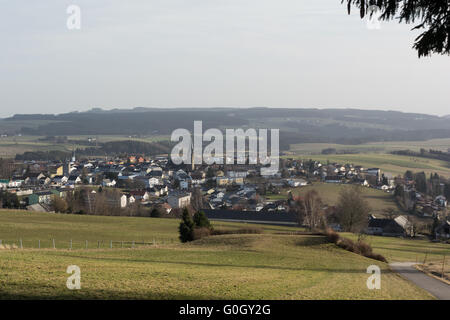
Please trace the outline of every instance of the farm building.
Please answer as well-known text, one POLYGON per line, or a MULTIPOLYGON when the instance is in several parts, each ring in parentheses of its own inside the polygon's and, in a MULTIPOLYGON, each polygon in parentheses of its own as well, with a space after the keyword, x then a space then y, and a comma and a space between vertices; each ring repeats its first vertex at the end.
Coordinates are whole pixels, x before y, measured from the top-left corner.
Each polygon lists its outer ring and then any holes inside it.
POLYGON ((410 235, 410 223, 405 216, 399 216, 393 219, 379 218, 374 217, 372 214, 369 218, 368 227, 366 231, 367 233, 372 235, 391 236, 403 236, 410 235))

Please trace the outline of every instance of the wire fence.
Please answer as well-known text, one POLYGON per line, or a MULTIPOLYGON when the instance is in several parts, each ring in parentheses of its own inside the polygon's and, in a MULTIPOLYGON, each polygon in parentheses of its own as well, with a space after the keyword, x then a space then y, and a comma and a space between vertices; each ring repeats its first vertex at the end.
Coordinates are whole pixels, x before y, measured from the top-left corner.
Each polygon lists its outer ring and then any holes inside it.
POLYGON ((57 239, 20 239, 0 239, 0 249, 67 249, 71 250, 82 249, 130 249, 142 247, 153 246, 177 243, 178 241, 174 239, 160 239, 154 238, 150 240, 119 240, 121 241, 113 240, 95 240, 63 239, 65 240, 57 239))

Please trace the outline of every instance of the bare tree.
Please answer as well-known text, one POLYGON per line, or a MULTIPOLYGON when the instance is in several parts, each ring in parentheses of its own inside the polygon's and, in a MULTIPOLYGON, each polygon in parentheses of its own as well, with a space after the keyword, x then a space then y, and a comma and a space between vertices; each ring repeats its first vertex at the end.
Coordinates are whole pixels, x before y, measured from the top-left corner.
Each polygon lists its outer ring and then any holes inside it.
POLYGON ((341 191, 338 202, 336 214, 337 219, 345 231, 354 232, 362 231, 361 230, 366 222, 371 209, 368 203, 364 198, 362 192, 362 186, 351 186, 353 187, 346 188, 341 191))
POLYGON ((51 206, 54 211, 58 213, 65 213, 67 212, 69 208, 68 204, 64 199, 56 195, 52 197, 52 199, 51 206))
POLYGON ((324 213, 322 209, 323 205, 321 198, 316 190, 309 190, 303 198, 296 201, 296 206, 295 210, 297 213, 299 222, 301 222, 311 230, 319 228, 324 227, 325 223, 325 218, 324 213))

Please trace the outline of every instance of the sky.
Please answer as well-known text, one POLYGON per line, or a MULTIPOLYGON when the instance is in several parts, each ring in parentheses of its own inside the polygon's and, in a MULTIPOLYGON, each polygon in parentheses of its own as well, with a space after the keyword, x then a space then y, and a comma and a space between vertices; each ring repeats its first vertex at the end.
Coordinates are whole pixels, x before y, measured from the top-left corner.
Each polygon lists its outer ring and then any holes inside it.
POLYGON ((0 117, 29 113, 60 113, 89 110, 94 107, 106 109, 144 107, 270 107, 297 108, 350 108, 403 111, 441 115, 450 114, 450 56, 435 56, 419 59, 412 45, 418 33, 411 31, 412 26, 391 22, 381 22, 381 29, 371 30, 357 12, 349 16, 340 0, 137 0, 130 1, 116 0, 0 0, 0 117), (69 5, 77 5, 81 10, 81 29, 72 31, 67 28, 69 5))

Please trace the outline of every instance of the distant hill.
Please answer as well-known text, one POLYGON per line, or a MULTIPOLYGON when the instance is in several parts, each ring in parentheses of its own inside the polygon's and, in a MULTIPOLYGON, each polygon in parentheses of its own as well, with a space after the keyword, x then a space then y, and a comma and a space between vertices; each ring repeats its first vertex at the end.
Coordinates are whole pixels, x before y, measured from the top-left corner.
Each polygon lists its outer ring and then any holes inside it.
POLYGON ((134 135, 169 134, 178 127, 192 130, 194 120, 203 120, 203 130, 210 128, 280 128, 283 144, 311 142, 324 142, 348 144, 356 144, 375 141, 426 140, 436 138, 450 138, 450 125, 449 118, 423 114, 388 111, 348 109, 298 109, 276 108, 217 108, 213 109, 195 108, 161 109, 154 108, 116 109, 107 111, 97 108, 85 112, 75 112, 56 115, 50 114, 39 114, 17 115, 0 121, 0 132, 13 132, 28 135, 56 136, 73 135, 134 135))

